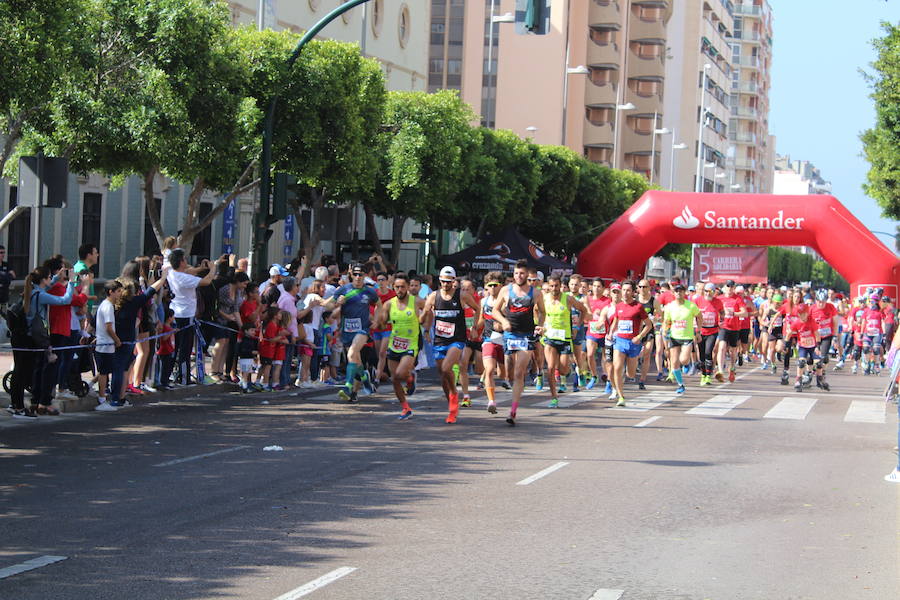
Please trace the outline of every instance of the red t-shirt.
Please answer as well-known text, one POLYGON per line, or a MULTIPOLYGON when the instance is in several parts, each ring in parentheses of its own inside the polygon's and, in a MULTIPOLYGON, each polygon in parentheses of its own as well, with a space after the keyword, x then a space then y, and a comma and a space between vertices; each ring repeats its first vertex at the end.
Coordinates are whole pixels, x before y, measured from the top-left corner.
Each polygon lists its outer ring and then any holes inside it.
POLYGON ((589 298, 587 303, 591 313, 588 323, 588 334, 596 338, 601 338, 605 337, 609 321, 605 322, 599 318, 602 311, 606 306, 611 305, 611 299, 602 297, 598 299, 589 298))
POLYGON ((720 314, 723 310, 723 306, 721 300, 717 298, 708 299, 704 297, 698 299, 695 303, 700 310, 701 330, 701 335, 709 335, 714 334, 718 331, 720 322, 720 314))
POLYGON ((241 305, 239 309, 239 313, 241 317, 242 323, 248 322, 250 316, 256 312, 259 303, 255 301, 245 300, 241 305))
POLYGON ((618 320, 616 335, 621 338, 626 339, 633 339, 640 331, 642 322, 649 318, 642 304, 635 299, 631 304, 621 302, 616 305, 615 316, 618 320))
MULTIPOLYGON (((174 341, 173 337, 170 335, 159 338, 159 347, 157 351, 157 355, 165 356, 174 354, 175 350, 174 341)), ((162 334, 171 333, 174 329, 167 325, 162 325, 162 334)))
POLYGON ((262 330, 262 334, 258 346, 259 356, 262 358, 275 359, 275 350, 276 344, 270 340, 278 335, 279 326, 278 324, 274 319, 267 323, 262 330))
POLYGON ((890 325, 894 324, 895 320, 895 314, 893 308, 889 307, 885 307, 883 310, 884 319, 885 323, 890 325))
POLYGON ((790 317, 788 321, 792 333, 798 337, 798 343, 801 348, 813 348, 816 344, 815 335, 817 327, 816 322, 809 313, 805 321, 798 317, 790 317))
POLYGON ((826 302, 823 308, 814 303, 810 311, 810 315, 817 324, 818 328, 819 336, 823 338, 832 336, 836 333, 834 330, 834 318, 837 314, 836 308, 831 304, 826 302))
POLYGON ((863 334, 869 336, 879 335, 883 333, 882 328, 883 314, 880 309, 875 309, 867 308, 863 313, 863 334))
MULTIPOLYGON (((275 342, 275 349, 273 359, 276 360, 284 360, 286 355, 286 342, 275 342)), ((289 336, 290 332, 287 328, 283 328, 278 326, 276 335, 284 337, 286 340, 289 336)))
MULTIPOLYGON (((748 295, 742 297, 749 316, 751 314, 755 311, 755 305, 752 298, 748 295)), ((740 318, 740 329, 749 329, 751 326, 751 319, 748 315, 747 317, 740 318)))
POLYGON ((718 298, 721 302, 723 307, 724 317, 721 325, 724 330, 737 331, 741 329, 741 319, 735 315, 740 311, 745 309, 744 299, 736 295, 728 297, 723 295, 718 298))

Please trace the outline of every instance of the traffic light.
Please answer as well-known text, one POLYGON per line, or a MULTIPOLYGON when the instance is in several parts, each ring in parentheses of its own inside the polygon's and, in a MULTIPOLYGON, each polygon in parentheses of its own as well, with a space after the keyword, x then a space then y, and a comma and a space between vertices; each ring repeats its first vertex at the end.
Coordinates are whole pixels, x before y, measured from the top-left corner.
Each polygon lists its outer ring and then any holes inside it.
POLYGON ((297 177, 286 173, 275 173, 274 175, 274 181, 270 213, 266 220, 269 225, 278 221, 284 220, 290 212, 289 201, 296 198, 296 189, 297 177))
POLYGON ((550 26, 551 0, 517 0, 516 5, 515 22, 517 34, 531 34, 544 35, 549 32, 550 26))

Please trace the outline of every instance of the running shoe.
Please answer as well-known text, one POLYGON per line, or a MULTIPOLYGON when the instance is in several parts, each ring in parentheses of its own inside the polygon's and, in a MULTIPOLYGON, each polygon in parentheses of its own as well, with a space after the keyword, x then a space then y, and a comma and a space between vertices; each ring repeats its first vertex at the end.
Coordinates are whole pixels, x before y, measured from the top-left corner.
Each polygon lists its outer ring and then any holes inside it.
POLYGON ((744 360, 743 354, 739 354, 738 357, 738 366, 743 366, 744 360))
POLYGON ((854 364, 851 369, 851 373, 855 375, 858 371, 858 368, 856 364, 854 364))
POLYGON ((558 392, 561 393, 566 393, 567 390, 565 382, 560 382, 558 386, 558 392))
POLYGON ((589 390, 593 389, 597 382, 597 378, 593 375, 587 382, 585 386, 587 390, 589 390))
POLYGON ((724 382, 724 376, 721 370, 720 370, 715 373, 715 378, 719 383, 724 382))
POLYGON ((372 395, 376 391, 372 382, 372 379, 369 377, 368 373, 364 373, 361 381, 362 385, 360 390, 364 396, 372 395))
POLYGON ((666 374, 662 372, 659 372, 656 377, 656 381, 659 382, 663 381, 666 378, 666 374))
POLYGON ((701 375, 700 386, 707 386, 711 384, 709 376, 705 375, 701 375))
MULTIPOLYGON (((24 408, 22 409, 14 409, 10 412, 13 418, 30 419, 37 419, 37 414, 33 410, 24 408)), ((103 410, 105 409, 95 408, 95 410, 103 410)), ((114 408, 109 410, 115 410, 114 408)))
POLYGON ((445 423, 450 424, 455 424, 457 421, 457 417, 454 415, 448 415, 446 419, 445 418, 445 423))
POLYGON ((688 374, 689 376, 693 376, 696 375, 696 366, 693 362, 689 367, 688 374))
POLYGON ((572 392, 575 393, 579 392, 580 390, 579 382, 576 380, 573 384, 572 392))
POLYGON ((479 380, 477 385, 476 388, 479 391, 483 391, 484 389, 484 384, 483 380, 479 380))
POLYGON ((338 393, 338 397, 341 401, 348 402, 350 401, 352 392, 350 393, 347 392, 346 387, 344 387, 340 389, 338 393))
POLYGON ((507 390, 511 390, 511 386, 510 383, 506 380, 500 381, 500 385, 503 389, 507 390))
POLYGON ((410 410, 406 410, 402 411, 400 417, 399 415, 398 420, 402 421, 407 420, 412 417, 413 412, 410 408, 410 410))
POLYGON ((543 379, 542 375, 539 375, 535 377, 534 381, 535 389, 540 392, 543 388, 543 379))
POLYGON ((665 381, 666 380, 668 382, 675 382, 675 377, 673 372, 671 370, 666 377, 665 381))
MULTIPOLYGON (((607 381, 605 386, 604 393, 607 394, 611 394, 612 392, 612 385, 610 381, 607 381)), ((611 396, 612 400, 613 396, 611 396)))
POLYGON ((511 416, 507 418, 506 421, 510 426, 514 426, 516 425, 515 418, 514 416, 511 416))
POLYGON ((773 362, 771 366, 772 374, 777 374, 777 365, 773 362))
POLYGON ((641 390, 646 390, 646 386, 644 382, 643 381, 639 381, 638 384, 638 389, 641 390))
POLYGON ((151 384, 142 383, 138 388, 147 393, 153 393, 157 392, 157 389, 150 385, 151 384))
POLYGON ((802 392, 802 385, 800 381, 798 381, 800 380, 796 381, 794 388, 795 392, 802 392))
POLYGON ((789 376, 786 371, 783 371, 782 374, 780 383, 782 384, 780 385, 788 385, 789 381, 789 376))
POLYGON ((618 396, 618 394, 617 392, 613 390, 609 395, 609 399, 611 400, 615 400, 618 396))
POLYGON ((415 371, 408 377, 407 382, 406 391, 407 395, 412 395, 416 392, 416 387, 417 377, 415 371))
POLYGON ((466 394, 467 395, 464 395, 460 402, 460 406, 463 407, 469 407, 471 406, 471 402, 470 395, 466 394))
POLYGON ((619 407, 626 406, 626 401, 624 397, 622 396, 618 396, 617 404, 615 405, 619 407))
POLYGON ((129 384, 126 389, 126 393, 127 393, 135 395, 143 395, 144 391, 134 386, 129 384))
POLYGON ((487 411, 491 414, 496 414, 497 412, 497 408, 495 403, 494 402, 490 402, 487 406, 487 411))
POLYGON ((823 380, 821 385, 820 387, 825 391, 830 391, 830 386, 827 382, 823 380))
POLYGON ((557 408, 559 405, 558 400, 557 398, 553 398, 550 402, 548 406, 550 408, 557 408))
POLYGON ((685 392, 685 386, 683 385, 681 385, 676 388, 676 394, 679 395, 683 395, 685 392))
POLYGON ((735 371, 733 368, 729 370, 729 374, 728 378, 729 382, 734 382, 735 380, 735 371))
POLYGON ((575 387, 585 387, 587 382, 587 375, 585 374, 578 374, 577 386, 572 386, 575 387))

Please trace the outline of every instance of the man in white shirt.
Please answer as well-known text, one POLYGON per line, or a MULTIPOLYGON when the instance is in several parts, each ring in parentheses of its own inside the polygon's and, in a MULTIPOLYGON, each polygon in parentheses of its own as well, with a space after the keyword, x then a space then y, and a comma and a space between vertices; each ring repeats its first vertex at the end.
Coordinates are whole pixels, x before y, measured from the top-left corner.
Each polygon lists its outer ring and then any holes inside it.
MULTIPOLYGON (((206 276, 202 278, 190 273, 191 267, 187 264, 184 250, 180 248, 172 249, 169 258, 171 268, 167 276, 167 283, 173 297, 170 303, 170 309, 174 312, 176 331, 176 363, 177 375, 176 380, 185 385, 190 384, 190 361, 194 337, 193 322, 196 316, 197 308, 196 287, 208 285, 212 282, 216 270, 206 258, 201 264, 201 269, 208 269, 206 276)), ((218 260, 227 260, 227 254, 218 260)), ((198 358, 202 360, 202 353, 198 358)))
POLYGON ((118 408, 107 402, 106 393, 108 379, 113 370, 115 361, 115 350, 122 345, 116 333, 115 326, 115 305, 122 293, 123 287, 118 280, 108 280, 104 286, 105 298, 99 306, 96 316, 96 338, 95 357, 98 373, 98 404, 94 409, 98 411, 114 411, 118 408))

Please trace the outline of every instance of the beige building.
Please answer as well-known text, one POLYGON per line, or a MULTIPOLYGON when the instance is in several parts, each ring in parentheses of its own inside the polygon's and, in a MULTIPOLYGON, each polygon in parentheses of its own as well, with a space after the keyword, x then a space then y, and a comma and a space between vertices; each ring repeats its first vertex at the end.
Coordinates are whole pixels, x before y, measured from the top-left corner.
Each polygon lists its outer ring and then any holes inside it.
POLYGON ((772 193, 772 179, 774 155, 774 139, 770 138, 768 125, 769 97, 771 78, 773 15, 767 0, 747 0, 734 4, 734 32, 732 46, 734 73, 731 90, 733 98, 729 130, 732 152, 729 156, 729 163, 735 191, 747 193, 772 193))

